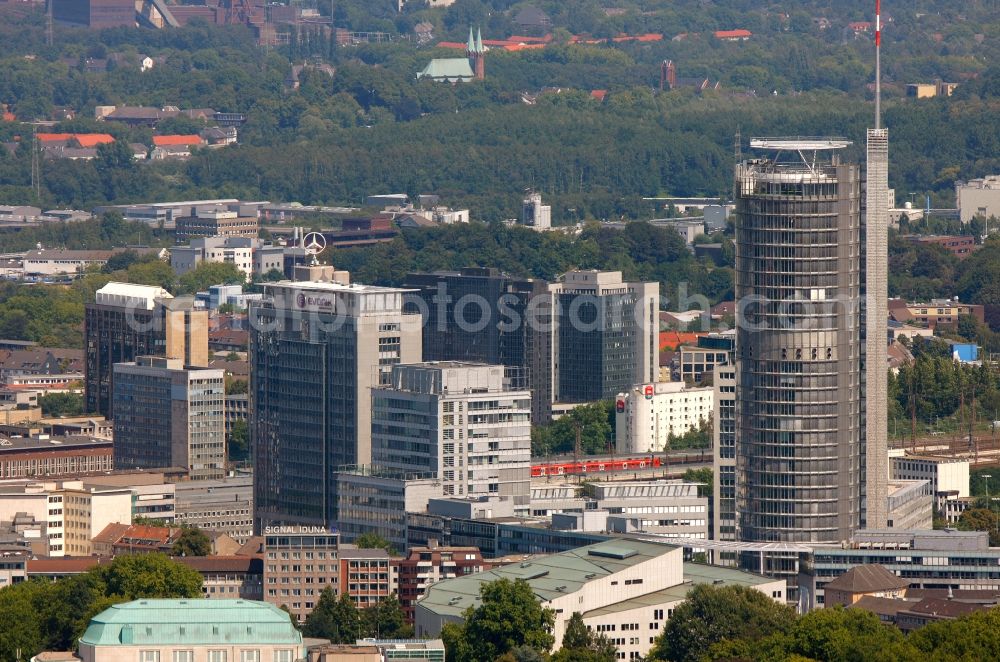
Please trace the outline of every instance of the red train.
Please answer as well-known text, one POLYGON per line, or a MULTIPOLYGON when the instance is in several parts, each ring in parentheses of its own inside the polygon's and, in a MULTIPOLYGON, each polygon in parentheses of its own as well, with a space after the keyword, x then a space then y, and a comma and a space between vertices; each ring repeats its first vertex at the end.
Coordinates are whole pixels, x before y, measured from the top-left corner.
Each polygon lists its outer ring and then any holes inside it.
POLYGON ((590 460, 548 463, 532 465, 531 476, 536 477, 593 473, 628 471, 651 468, 659 468, 662 463, 659 457, 652 458, 648 457, 604 459, 590 459, 590 460))

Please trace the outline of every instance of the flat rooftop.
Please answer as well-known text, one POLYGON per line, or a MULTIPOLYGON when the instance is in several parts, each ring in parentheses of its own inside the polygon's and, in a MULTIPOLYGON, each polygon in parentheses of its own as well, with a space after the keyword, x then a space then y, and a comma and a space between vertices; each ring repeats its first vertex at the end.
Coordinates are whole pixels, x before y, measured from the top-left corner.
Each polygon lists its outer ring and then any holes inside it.
POLYGON ((751 587, 783 580, 779 580, 731 568, 685 562, 683 566, 684 583, 586 612, 582 615, 586 618, 617 613, 645 606, 650 607, 670 602, 684 600, 691 589, 700 584, 723 585, 737 585, 751 587))
POLYGON ((267 285, 270 287, 280 287, 290 289, 337 293, 402 293, 419 291, 412 289, 369 285, 353 283, 347 285, 335 282, 319 281, 296 281, 286 280, 267 285))
POLYGON ((576 592, 585 584, 593 580, 618 573, 674 550, 675 546, 664 543, 646 542, 634 539, 615 539, 555 554, 535 557, 528 561, 499 567, 488 571, 442 581, 429 587, 426 596, 418 603, 440 615, 460 616, 467 608, 480 605, 480 588, 482 584, 505 578, 511 580, 523 579, 527 581, 538 598, 545 601, 576 592))
POLYGON ((785 150, 793 151, 800 150, 809 150, 807 151, 841 149, 851 145, 852 141, 843 138, 835 137, 826 138, 820 137, 777 137, 775 138, 751 138, 750 144, 751 148, 758 149, 785 150))

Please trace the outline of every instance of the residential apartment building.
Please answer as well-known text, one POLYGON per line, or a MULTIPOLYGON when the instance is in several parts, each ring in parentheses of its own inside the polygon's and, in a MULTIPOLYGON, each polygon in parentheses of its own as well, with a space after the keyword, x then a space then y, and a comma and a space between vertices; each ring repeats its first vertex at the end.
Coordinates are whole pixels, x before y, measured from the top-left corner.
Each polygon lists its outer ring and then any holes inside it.
POLYGON ((420 315, 403 314, 402 289, 346 284, 346 274, 327 268, 300 268, 315 280, 267 284, 263 301, 251 305, 250 314, 254 330, 250 333, 251 399, 250 431, 254 462, 256 518, 260 526, 285 522, 333 527, 337 520, 334 468, 372 463, 372 388, 389 384, 393 365, 420 361, 420 315))
POLYGON ((561 277, 560 282, 550 285, 556 308, 553 354, 555 358, 553 399, 558 402, 589 402, 608 399, 638 383, 649 383, 657 381, 658 365, 658 344, 659 283, 623 282, 621 272, 569 271, 561 277))
POLYGON ((341 546, 337 553, 339 569, 339 592, 348 594, 358 608, 365 609, 376 605, 397 592, 397 582, 394 561, 385 549, 360 549, 341 546))
POLYGON ((139 356, 134 363, 119 363, 114 366, 114 406, 117 410, 114 432, 115 464, 118 469, 149 468, 178 466, 186 468, 192 480, 221 479, 226 473, 226 459, 224 408, 225 390, 223 370, 217 369, 185 369, 179 359, 139 356))
POLYGON ((544 280, 514 278, 494 268, 464 268, 457 272, 412 273, 407 276, 403 286, 417 291, 406 295, 405 311, 420 313, 423 319, 423 361, 466 361, 516 367, 517 386, 531 391, 533 424, 550 422, 553 396, 552 317, 552 296, 544 280))
POLYGON ((178 217, 175 222, 175 236, 177 243, 184 243, 200 237, 239 237, 256 238, 258 234, 258 216, 241 216, 239 212, 225 208, 214 208, 198 208, 193 215, 178 217))
POLYGON ((961 222, 968 223, 976 216, 987 218, 992 217, 1000 217, 1000 175, 992 175, 981 178, 969 180, 968 182, 956 181, 955 185, 957 205, 961 222))
POLYGON ((84 339, 86 355, 85 378, 85 411, 99 413, 107 418, 113 418, 113 364, 134 361, 137 356, 158 356, 180 360, 185 367, 207 367, 208 354, 207 343, 208 312, 194 310, 192 297, 175 297, 160 287, 111 282, 97 291, 94 303, 85 305, 84 339))
POLYGON ((916 323, 934 330, 939 325, 957 327, 960 316, 972 316, 982 324, 985 320, 985 313, 983 305, 961 303, 957 300, 943 299, 933 299, 928 303, 913 302, 909 303, 899 299, 890 299, 888 303, 889 317, 894 320, 903 323, 916 323))
POLYGON ((424 596, 429 587, 443 580, 488 570, 490 566, 483 558, 478 547, 463 547, 439 546, 436 542, 427 546, 410 548, 406 557, 397 562, 398 584, 398 597, 408 623, 413 623, 416 602, 424 596))
POLYGON ((503 366, 444 361, 394 366, 389 384, 372 390, 372 462, 376 466, 414 474, 438 475, 444 496, 459 495, 473 497, 493 495, 511 498, 516 505, 527 509, 530 493, 531 440, 530 435, 530 395, 528 391, 511 388, 503 366))
POLYGON ((688 388, 683 382, 656 382, 635 386, 616 396, 616 449, 622 453, 656 453, 668 450, 671 436, 680 436, 712 421, 714 396, 713 387, 688 388))

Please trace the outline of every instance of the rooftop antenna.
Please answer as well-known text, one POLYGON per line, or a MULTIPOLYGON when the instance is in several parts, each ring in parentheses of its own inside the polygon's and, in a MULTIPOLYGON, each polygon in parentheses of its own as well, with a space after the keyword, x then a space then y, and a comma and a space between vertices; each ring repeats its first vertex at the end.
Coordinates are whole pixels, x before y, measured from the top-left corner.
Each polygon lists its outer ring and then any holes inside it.
POLYGON ((876 50, 875 75, 875 123, 874 127, 876 130, 881 128, 880 120, 881 98, 880 52, 881 38, 880 5, 880 0, 876 0, 875 42, 876 50))

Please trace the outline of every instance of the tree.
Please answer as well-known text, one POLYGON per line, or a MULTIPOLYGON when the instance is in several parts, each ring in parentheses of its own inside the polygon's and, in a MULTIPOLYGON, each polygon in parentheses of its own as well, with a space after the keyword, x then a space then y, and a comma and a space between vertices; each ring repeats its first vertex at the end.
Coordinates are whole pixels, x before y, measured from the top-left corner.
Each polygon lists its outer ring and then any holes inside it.
POLYGON ((360 629, 363 637, 382 639, 404 639, 413 637, 413 627, 405 623, 405 615, 397 596, 393 595, 379 601, 376 605, 363 609, 359 611, 360 623, 360 629))
POLYGON ((711 498, 713 491, 713 471, 711 467, 703 467, 701 468, 690 468, 686 470, 682 477, 685 482, 690 482, 703 483, 704 485, 699 488, 699 496, 706 496, 711 498))
POLYGON ((990 545, 995 546, 1000 545, 1000 533, 998 533, 998 521, 997 514, 991 509, 980 507, 966 509, 961 515, 957 523, 957 528, 964 531, 987 531, 989 535, 990 545))
POLYGON ((322 592, 316 605, 305 621, 302 630, 304 636, 329 639, 333 643, 354 643, 360 636, 360 625, 358 611, 352 599, 345 593, 338 598, 329 585, 322 592))
MULTIPOLYGON (((248 380, 235 378, 227 381, 225 387, 226 393, 227 395, 240 394, 246 394, 248 391, 248 380)), ((227 357, 227 361, 232 360, 239 360, 238 356, 234 359, 227 357)))
POLYGON ((528 583, 521 579, 514 581, 501 579, 480 586, 480 606, 466 610, 463 625, 443 629, 442 636, 445 642, 449 660, 457 662, 476 662, 496 659, 522 646, 533 649, 539 653, 546 653, 555 642, 551 632, 554 622, 554 612, 541 606, 528 583))
POLYGON ((68 393, 50 393, 39 397, 38 401, 44 416, 50 417, 73 416, 78 416, 84 414, 85 405, 82 394, 66 392, 68 393))
POLYGON ((248 424, 246 420, 241 419, 233 422, 227 441, 228 457, 230 461, 238 462, 247 460, 249 457, 249 435, 248 424))
POLYGON ((389 555, 395 555, 397 552, 391 543, 375 532, 365 532, 355 539, 354 544, 360 549, 384 549, 389 555))
POLYGON ((688 593, 686 601, 676 608, 648 656, 647 660, 668 660, 674 662, 696 662, 713 645, 726 639, 746 639, 752 642, 787 630, 794 618, 794 610, 786 605, 779 604, 761 592, 744 586, 726 586, 719 588, 707 585, 698 585, 688 593))
POLYGON ((579 612, 574 612, 567 624, 562 641, 562 647, 551 658, 552 662, 615 662, 617 650, 614 645, 602 634, 596 634, 587 628, 579 612))
POLYGON ((245 275, 234 263, 224 262, 202 262, 194 269, 184 274, 179 278, 178 291, 183 294, 191 294, 207 290, 211 285, 222 284, 243 284, 246 280, 245 275))
POLYGON ((120 597, 126 600, 145 598, 202 598, 202 578, 199 572, 160 553, 149 553, 119 556, 110 564, 97 567, 92 571, 96 579, 104 584, 103 595, 120 597))
POLYGON ((206 556, 211 554, 211 541, 207 535, 200 529, 196 527, 184 527, 172 547, 172 554, 175 556, 206 556))

